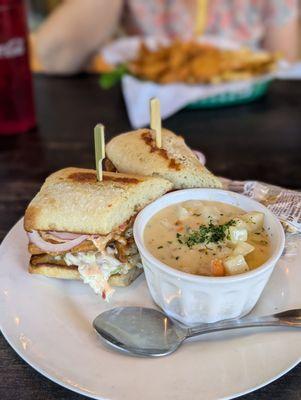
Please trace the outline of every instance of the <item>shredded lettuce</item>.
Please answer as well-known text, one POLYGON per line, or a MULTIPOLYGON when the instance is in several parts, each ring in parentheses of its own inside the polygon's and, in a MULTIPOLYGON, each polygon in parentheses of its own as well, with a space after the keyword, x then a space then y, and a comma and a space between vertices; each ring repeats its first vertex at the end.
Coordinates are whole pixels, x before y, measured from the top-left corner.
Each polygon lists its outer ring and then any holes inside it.
POLYGON ((105 73, 102 74, 99 79, 99 83, 102 89, 109 89, 114 86, 121 81, 122 77, 127 73, 127 67, 124 65, 120 65, 117 67, 112 71, 105 73))

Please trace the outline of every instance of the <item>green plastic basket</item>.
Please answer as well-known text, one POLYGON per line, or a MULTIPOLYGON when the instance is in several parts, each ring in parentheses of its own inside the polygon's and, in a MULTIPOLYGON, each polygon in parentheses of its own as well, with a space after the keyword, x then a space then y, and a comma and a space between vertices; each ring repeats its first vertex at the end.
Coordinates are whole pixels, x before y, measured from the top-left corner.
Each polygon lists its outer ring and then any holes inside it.
POLYGON ((243 104, 251 102, 256 100, 265 95, 270 85, 272 80, 267 80, 263 82, 256 82, 246 89, 236 92, 230 92, 210 97, 205 99, 199 100, 189 104, 186 108, 189 109, 214 108, 243 104))

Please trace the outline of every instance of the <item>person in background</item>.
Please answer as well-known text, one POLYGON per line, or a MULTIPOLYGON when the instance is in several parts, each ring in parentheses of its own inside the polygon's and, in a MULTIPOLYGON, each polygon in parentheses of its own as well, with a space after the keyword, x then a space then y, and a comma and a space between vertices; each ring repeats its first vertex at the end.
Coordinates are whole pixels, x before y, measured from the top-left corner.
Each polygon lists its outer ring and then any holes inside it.
MULTIPOLYGON (((80 71, 100 48, 122 28, 123 32, 128 35, 163 35, 173 38, 188 38, 194 35, 197 0, 84 0, 64 0, 45 21, 35 33, 36 52, 43 67, 46 72, 66 74, 80 71)), ((239 42, 244 45, 263 48, 270 51, 280 51, 288 60, 296 60, 298 52, 298 0, 207 0, 205 33, 216 35, 239 42)))

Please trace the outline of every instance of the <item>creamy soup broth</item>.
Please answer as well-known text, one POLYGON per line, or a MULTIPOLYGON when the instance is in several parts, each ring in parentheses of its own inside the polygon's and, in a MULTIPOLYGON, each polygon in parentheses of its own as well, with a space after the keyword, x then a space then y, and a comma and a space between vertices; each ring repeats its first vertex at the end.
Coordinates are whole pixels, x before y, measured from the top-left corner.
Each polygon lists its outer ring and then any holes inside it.
POLYGON ((152 217, 146 226, 144 236, 146 247, 157 259, 174 268, 192 274, 208 276, 218 276, 231 275, 248 271, 261 265, 269 258, 270 252, 269 238, 263 227, 264 214, 258 213, 247 213, 241 209, 225 203, 207 201, 193 200, 173 205, 163 209, 152 217))

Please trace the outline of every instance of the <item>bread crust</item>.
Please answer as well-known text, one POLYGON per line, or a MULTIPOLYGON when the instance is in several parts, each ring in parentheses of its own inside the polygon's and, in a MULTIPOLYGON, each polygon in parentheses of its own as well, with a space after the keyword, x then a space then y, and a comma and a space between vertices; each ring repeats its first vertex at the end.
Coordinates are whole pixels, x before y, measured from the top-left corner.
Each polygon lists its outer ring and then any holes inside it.
POLYGON ((95 170, 69 167, 58 171, 48 177, 38 193, 28 206, 25 213, 24 226, 26 231, 38 230, 81 233, 106 235, 116 229, 145 206, 171 189, 172 185, 169 181, 156 177, 145 177, 107 172, 103 172, 103 181, 97 181, 95 170))
POLYGON ((191 150, 185 143, 183 138, 166 129, 162 129, 162 148, 158 149, 155 144, 155 136, 154 131, 147 129, 138 129, 138 130, 125 133, 114 137, 106 146, 106 153, 107 157, 119 172, 148 176, 158 176, 172 182, 174 189, 178 189, 198 187, 214 187, 219 188, 222 186, 220 180, 216 177, 201 164, 191 150))
POLYGON ((49 277, 54 278, 74 280, 80 280, 80 275, 76 266, 60 266, 52 264, 46 264, 48 263, 42 264, 34 265, 30 263, 28 269, 29 273, 34 274, 38 274, 49 277))
MULTIPOLYGON (((46 263, 42 264, 34 265, 31 262, 28 269, 29 273, 42 275, 48 277, 61 279, 74 280, 81 280, 80 275, 76 266, 67 266, 50 264, 46 263)), ((131 266, 126 274, 117 274, 113 275, 109 278, 108 282, 110 286, 122 287, 129 286, 143 271, 143 269, 136 266, 131 266)))

